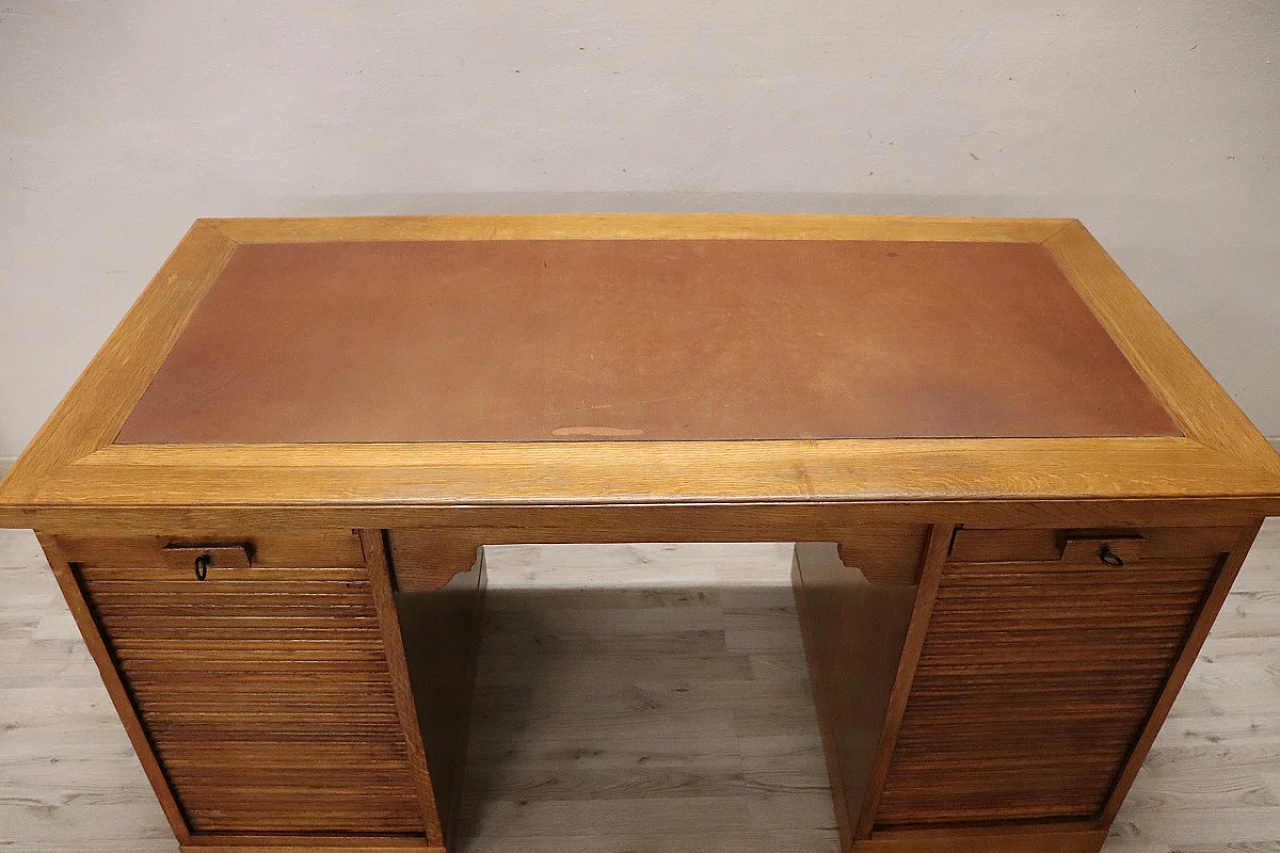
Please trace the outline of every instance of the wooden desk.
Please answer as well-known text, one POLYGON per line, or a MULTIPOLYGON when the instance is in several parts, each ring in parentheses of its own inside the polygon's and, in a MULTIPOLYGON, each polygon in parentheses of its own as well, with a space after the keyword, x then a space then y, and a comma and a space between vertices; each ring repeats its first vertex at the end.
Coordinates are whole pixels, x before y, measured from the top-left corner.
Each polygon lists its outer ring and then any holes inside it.
POLYGON ((863 853, 1075 853, 1098 849, 1265 515, 1280 514, 1280 459, 1082 226, 1073 220, 634 215, 198 221, 0 487, 0 523, 35 529, 183 850, 396 850, 453 847, 484 574, 481 544, 565 542, 796 541, 795 585, 844 847, 863 853))

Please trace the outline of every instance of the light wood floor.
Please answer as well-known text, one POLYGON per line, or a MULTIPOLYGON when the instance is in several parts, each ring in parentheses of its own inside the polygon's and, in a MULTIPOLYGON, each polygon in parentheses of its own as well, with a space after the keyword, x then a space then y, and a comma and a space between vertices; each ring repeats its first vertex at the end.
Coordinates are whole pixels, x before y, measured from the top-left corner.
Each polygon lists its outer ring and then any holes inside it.
MULTIPOLYGON (((651 546, 491 548, 488 611, 469 769, 466 827, 468 853, 764 853, 835 853, 836 836, 789 582, 790 546, 651 546)), ((173 852, 176 847, 32 535, 0 530, 0 850, 173 852)), ((1280 852, 1280 525, 1269 524, 1263 533, 1114 829, 1108 853, 1280 852)))

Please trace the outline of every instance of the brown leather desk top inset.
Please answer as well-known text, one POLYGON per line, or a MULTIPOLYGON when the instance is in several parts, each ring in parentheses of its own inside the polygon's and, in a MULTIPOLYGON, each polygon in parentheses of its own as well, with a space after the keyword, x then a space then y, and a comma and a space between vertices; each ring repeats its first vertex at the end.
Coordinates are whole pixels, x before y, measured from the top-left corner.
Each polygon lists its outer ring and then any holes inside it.
POLYGON ((1074 220, 718 215, 572 215, 198 221, 0 485, 0 525, 33 527, 183 853, 456 851, 465 847, 457 832, 486 544, 796 541, 792 580, 845 853, 1096 853, 1196 657, 1265 516, 1280 515, 1280 458, 1082 225, 1074 220))
POLYGON ((117 438, 122 443, 529 441, 562 438, 730 439, 1179 435, 1175 425, 1041 245, 1030 243, 726 240, 583 240, 261 244, 238 247, 117 438))

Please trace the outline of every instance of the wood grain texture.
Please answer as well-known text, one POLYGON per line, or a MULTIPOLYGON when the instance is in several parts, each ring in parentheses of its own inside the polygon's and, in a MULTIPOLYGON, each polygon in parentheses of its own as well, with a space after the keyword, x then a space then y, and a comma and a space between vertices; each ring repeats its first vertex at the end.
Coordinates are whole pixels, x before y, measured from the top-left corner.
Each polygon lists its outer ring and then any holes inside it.
POLYGON ((512 215, 316 218, 308 219, 208 219, 201 222, 240 244, 384 240, 391 241, 450 240, 591 239, 814 239, 1041 242, 1074 220, 1067 219, 968 218, 955 217, 733 214, 547 214, 539 215, 512 215))
MULTIPOLYGON (((1115 499, 1111 500, 977 501, 963 500, 847 502, 838 501, 548 505, 544 504, 429 506, 408 503, 355 506, 252 506, 205 508, 198 513, 202 536, 243 536, 248 522, 259 535, 296 535, 301 525, 307 529, 379 527, 432 529, 442 538, 456 539, 458 549, 479 543, 504 544, 623 542, 695 542, 840 541, 850 529, 958 523, 976 527, 1021 528, 1069 527, 1223 527, 1248 525, 1271 510, 1274 499, 1198 498, 1194 500, 1115 499)), ((190 531, 191 509, 178 507, 99 507, 88 510, 69 507, 42 510, 38 515, 48 533, 77 537, 154 537, 155 531, 190 531)), ((19 510, 17 516, 34 521, 37 513, 19 510)))
MULTIPOLYGON (((1177 662, 1194 657, 1193 628, 1213 597, 1234 572, 1219 572, 1238 542, 1239 534, 1216 555, 1184 558, 1129 553, 1123 566, 1104 565, 1091 549, 1063 551, 1046 562, 958 562, 954 552, 946 564, 875 824, 879 829, 1016 820, 1081 820, 1105 827, 1111 816, 1104 812, 1163 692, 1177 690, 1177 662)), ((1186 536, 1188 542, 1203 542, 1213 537, 1186 536)))
POLYGON ((205 844, 206 839, 194 839, 178 848, 180 853, 196 852, 201 853, 279 853, 286 849, 291 853, 403 853, 407 850, 418 850, 422 853, 444 853, 444 848, 431 845, 420 839, 350 839, 336 838, 330 839, 301 836, 273 836, 263 836, 258 839, 248 839, 244 844, 215 840, 205 844))
POLYGON ((1259 522, 1240 531, 1230 550, 1226 555, 1211 588, 1201 604, 1193 625, 1152 709, 1124 767, 1116 781, 1103 813, 1103 819, 1108 825, 1119 811, 1143 761, 1155 740, 1202 646, 1263 523, 1259 522))
POLYGON ((780 501, 987 501, 994 518, 1005 500, 1246 499, 1260 516, 1280 511, 1280 461, 1080 225, 1060 220, 950 220, 862 217, 589 217, 509 218, 502 217, 280 221, 198 224, 54 419, 0 487, 0 522, 53 530, 73 515, 81 525, 114 523, 131 508, 147 507, 152 517, 212 528, 237 508, 253 516, 269 511, 303 524, 305 515, 321 507, 336 526, 391 527, 395 517, 372 518, 366 510, 471 503, 530 503, 780 501), (236 242, 381 239, 478 239, 583 236, 627 238, 719 237, 938 240, 1041 242, 1190 438, 1130 439, 676 442, 630 443, 581 441, 568 448, 518 444, 311 445, 170 447, 108 447, 135 401, 236 242))
MULTIPOLYGON (((910 572, 878 571, 872 557, 862 550, 858 568, 845 565, 832 543, 797 543, 793 581, 814 696, 824 740, 835 811, 844 847, 851 845, 872 780, 872 773, 916 595, 915 582, 924 550, 914 549, 916 565, 910 572), (907 582, 889 583, 884 577, 907 576, 907 582), (872 582, 867 575, 881 576, 872 582)), ((916 542, 915 529, 909 528, 888 539, 916 542)), ((898 555, 889 552, 890 566, 898 555)))
POLYGON ((423 833, 422 807, 413 792, 413 750, 401 722, 389 659, 395 656, 381 630, 374 591, 362 559, 351 568, 211 568, 205 581, 186 568, 169 569, 159 540, 105 548, 106 563, 119 563, 131 549, 139 558, 133 566, 99 565, 92 557, 71 567, 72 574, 95 618, 135 712, 194 837, 216 834, 411 835, 423 833))
POLYGON ((445 844, 455 848, 461 811, 466 750, 479 649, 485 579, 483 552, 474 544, 468 549, 451 547, 421 531, 388 531, 388 546, 397 583, 395 600, 417 712, 417 723, 423 741, 445 844), (425 577, 434 578, 430 583, 414 585, 425 577), (456 566, 443 564, 457 559, 456 566))
MULTIPOLYGON (((335 530, 313 530, 265 535, 239 534, 239 540, 247 545, 253 566, 261 568, 296 568, 302 566, 321 569, 362 565, 363 555, 359 538, 349 529, 335 530)), ((145 536, 58 536, 58 545, 69 562, 105 568, 172 567, 164 552, 169 543, 182 542, 188 537, 176 533, 145 536)), ((209 539, 238 539, 236 534, 214 534, 209 539)))
MULTIPOLYGON (((934 526, 862 808, 844 819, 859 842, 941 841, 958 823, 1024 819, 1023 837, 1050 832, 1045 820, 1072 816, 1096 831, 1106 820, 1084 814, 1106 793, 1101 778, 1135 779, 1137 758, 1121 771, 1115 756, 1142 754, 1171 703, 1240 559, 1206 559, 1223 528, 1248 527, 1280 509, 1280 460, 1079 223, 865 218, 573 217, 514 219, 199 222, 0 487, 0 523, 36 526, 82 558, 64 565, 69 602, 106 634, 86 632, 124 716, 144 736, 138 748, 180 793, 187 819, 202 832, 365 833, 374 846, 389 832, 426 841, 406 736, 404 667, 388 664, 388 613, 409 622, 397 596, 444 595, 456 584, 476 596, 466 557, 481 543, 760 541, 841 542, 848 562, 884 565, 879 581, 903 581, 920 527, 934 526), (186 447, 110 444, 238 242, 439 239, 454 239, 838 239, 1040 242, 1187 437, 634 442, 211 445, 186 447), (370 588, 361 553, 349 561, 353 529, 415 528, 426 544, 370 588), (165 567, 164 545, 244 541, 251 565, 221 572, 207 583, 165 567), (1152 564, 1139 579, 1075 572, 1097 541, 1058 542, 1060 532, 1150 529, 1141 542, 1121 541, 1129 570, 1152 564), (1017 531, 1011 546, 967 545, 1005 562, 946 562, 953 526, 1017 531), (1010 762, 999 809, 982 794, 973 740, 984 732, 1010 762), (1030 750, 1041 737, 1061 739, 1074 782, 1030 750), (990 681, 1032 728, 992 724, 990 681), (859 531, 892 527, 915 531, 858 554, 859 531), (304 561, 313 528, 338 556, 304 561), (1032 649, 1019 644, 1019 612, 1038 617, 1032 649), (1045 547, 1038 528, 1054 528, 1056 557, 1019 551, 1045 547), (1053 704, 1055 731, 1037 730, 1050 697, 1053 704), (1083 718, 1102 732, 1091 740, 1078 730, 1083 718), (1076 684, 1103 674, 1093 694, 1076 684)), ((475 748, 506 757, 520 738, 563 744, 595 728, 597 746, 624 726, 632 741, 676 727, 684 740, 738 738, 793 732, 808 709, 760 700, 752 684, 725 683, 693 696, 656 694, 633 679, 658 652, 672 654, 692 693, 702 682, 691 662, 754 675, 790 673, 799 651, 796 630, 770 621, 787 608, 734 606, 696 616, 666 606, 635 621, 628 598, 605 594, 610 630, 590 640, 581 607, 557 606, 567 631, 534 632, 554 654, 586 646, 597 657, 574 659, 584 674, 633 678, 606 696, 595 720, 578 713, 590 696, 552 668, 539 674, 571 688, 550 694, 528 684, 504 695, 509 709, 490 720, 506 738, 472 738, 475 748), (627 712, 669 702, 676 721, 627 712)), ((765 840, 792 847, 797 826, 812 818, 835 837, 825 791, 772 772, 684 779, 666 772, 619 780, 586 773, 549 781, 538 771, 474 778, 510 793, 462 816, 462 831, 559 840, 578 821, 635 839, 661 820, 684 839, 722 830, 744 848, 765 840), (721 782, 766 792, 764 800, 724 793, 721 782)), ((446 706, 457 730, 465 702, 471 620, 462 617, 446 706)), ((434 750, 453 812, 459 773, 446 769, 462 738, 449 733, 434 750)), ((528 611, 504 629, 516 641, 525 635, 528 611)), ((1241 785, 1249 798, 1268 784, 1262 773, 1241 785)), ((1177 826, 1176 791, 1163 805, 1170 826, 1177 826)), ((498 671, 528 664, 511 654, 498 671)), ((778 690, 804 693, 802 677, 778 690)), ((774 741, 755 754, 780 755, 774 741)))
MULTIPOLYGON (((949 557, 952 562, 998 562, 1049 561, 1066 559, 1065 546, 1069 538, 1104 539, 1108 530, 1080 528, 1073 530, 1053 528, 1001 529, 963 528, 955 532, 949 557)), ((1121 535, 1140 539, 1141 556, 1146 559, 1159 558, 1185 559, 1231 552, 1238 540, 1242 528, 1238 526, 1223 527, 1143 528, 1120 529, 1121 535)))
POLYGON ((929 625, 954 527, 950 525, 935 525, 929 532, 906 635, 899 660, 864 799, 852 835, 853 839, 869 838, 873 829, 908 704, 914 678, 928 635, 929 625))
MULTIPOLYGON (((438 589, 471 562, 479 545, 610 542, 822 541, 844 539, 840 546, 841 559, 876 583, 915 584, 929 524, 913 523, 951 509, 951 519, 961 510, 951 504, 936 504, 931 515, 925 506, 886 512, 883 505, 818 505, 802 506, 662 506, 459 509, 439 512, 442 525, 398 530, 398 545, 406 555, 397 571, 398 588, 414 593, 438 589)), ((957 531, 952 547, 972 552, 975 559, 1057 558, 1061 555, 1060 527, 1029 527, 1025 529, 966 529, 957 531)), ((1087 524, 1110 519, 1123 529, 1149 511, 1162 522, 1203 523, 1207 518, 1244 525, 1254 520, 1248 515, 1202 511, 1180 519, 1177 504, 1137 511, 1123 504, 1108 514, 1088 505, 1059 504, 1039 512, 1025 506, 1015 518, 1020 523, 1043 524, 1048 517, 1060 521, 1076 518, 1087 524)), ((1142 527, 1151 555, 1196 556, 1224 552, 1236 538, 1238 527, 1142 527)), ((1099 528, 1082 526, 1074 531, 1080 535, 1099 528)))
POLYGON ((1159 395, 1190 438, 1239 461, 1247 461, 1272 474, 1280 473, 1280 457, 1184 344, 1081 223, 1071 222, 1044 241, 1044 245, 1079 291, 1093 307, 1096 314, 1146 382, 1159 395))
POLYGON ((868 582, 886 585, 913 585, 918 582, 922 559, 930 530, 930 525, 917 524, 891 526, 878 529, 861 529, 858 536, 838 543, 838 556, 845 566, 857 569, 868 582))
POLYGON ((989 830, 983 834, 956 838, 907 838, 877 837, 856 842, 851 853, 983 853, 997 849, 1003 853, 1096 853, 1102 848, 1107 834, 1100 830, 1053 832, 1034 832, 1011 835, 995 830, 989 830))
MULTIPOLYGON (((588 548, 509 547, 488 550, 490 588, 508 592, 490 599, 489 610, 509 614, 486 629, 486 668, 477 691, 477 720, 507 714, 494 728, 479 721, 470 759, 472 795, 511 802, 511 815, 535 778, 564 780, 548 794, 582 805, 582 820, 512 835, 506 823, 476 822, 467 844, 478 853, 612 853, 655 848, 676 853, 836 852, 834 825, 817 819, 809 803, 829 804, 817 727, 798 715, 813 713, 808 696, 794 678, 804 667, 797 626, 771 628, 783 618, 769 599, 737 600, 724 589, 764 589, 789 597, 790 551, 768 546, 659 545, 588 548), (790 814, 789 829, 751 831, 710 824, 682 836, 674 818, 653 817, 645 829, 627 834, 632 801, 609 800, 598 818, 589 818, 587 804, 609 792, 656 784, 659 769, 668 774, 668 790, 753 800, 760 819, 790 814), (618 700, 626 688, 662 680, 675 688, 721 681, 763 679, 751 692, 762 706, 739 741, 728 718, 718 732, 698 722, 697 706, 672 706, 664 712, 618 700), (555 717, 553 710, 521 709, 548 672, 584 684, 609 673, 618 680, 577 701, 576 716, 558 742, 510 723, 555 717), (752 625, 728 647, 693 655, 669 651, 673 631, 725 629, 718 612, 752 625), (510 624, 532 620, 528 613, 575 616, 572 625, 546 623, 542 640, 571 628, 588 641, 556 645, 556 658, 510 624), (700 587, 705 621, 653 620, 664 602, 687 596, 671 587, 677 577, 700 587), (644 632, 628 650, 608 656, 594 651, 624 630, 644 632), (781 798, 755 787, 765 779, 793 790, 781 798), (786 722, 789 735, 773 736, 756 721, 786 722), (645 777, 638 759, 658 767, 645 777), (548 598, 550 588, 578 590, 548 598)), ((61 851, 175 853, 176 843, 35 539, 27 531, 0 534, 0 840, 29 853, 61 851)), ((1274 770, 1280 748, 1280 528, 1265 524, 1112 829, 1106 853, 1269 850, 1280 815, 1280 777, 1274 770)), ((713 709, 747 707, 729 693, 703 693, 713 709)))
MULTIPOLYGON (((1264 515, 1280 511, 1280 480, 1263 468, 1236 461, 1184 438, 1142 439, 990 439, 775 441, 534 444, 310 445, 149 447, 115 445, 51 472, 42 483, 40 501, 27 500, 21 493, 0 491, 4 523, 49 528, 61 510, 73 507, 82 520, 140 506, 161 514, 166 507, 180 508, 188 524, 210 525, 234 506, 250 513, 267 509, 294 517, 293 526, 307 524, 308 506, 348 510, 343 522, 357 516, 361 507, 432 506, 460 504, 879 501, 969 501, 994 505, 997 500, 1181 499, 1201 495, 1214 498, 1246 497, 1264 515)), ((386 516, 374 525, 392 525, 386 516)))
POLYGON ((196 222, 160 270, 29 445, 3 481, 8 489, 39 488, 39 479, 52 470, 109 444, 181 333, 190 316, 233 253, 236 243, 212 227, 196 222))
POLYGON ((389 560, 383 530, 364 530, 358 531, 366 567, 395 699, 398 722, 407 748, 409 764, 423 817, 423 824, 428 842, 443 846, 445 842, 438 796, 435 791, 429 770, 417 706, 412 685, 389 560))
POLYGON ((174 795, 173 788, 157 757, 155 749, 134 704, 106 639, 71 565, 61 551, 57 539, 45 536, 40 542, 46 558, 85 644, 88 648, 121 722, 173 832, 181 843, 192 838, 189 823, 174 795))

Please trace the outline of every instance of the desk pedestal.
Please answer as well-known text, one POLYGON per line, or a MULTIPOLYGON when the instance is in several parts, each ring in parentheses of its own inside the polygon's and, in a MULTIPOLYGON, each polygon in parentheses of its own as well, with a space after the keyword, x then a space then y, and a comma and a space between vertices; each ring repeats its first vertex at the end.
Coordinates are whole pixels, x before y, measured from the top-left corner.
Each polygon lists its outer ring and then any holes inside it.
POLYGON ((797 540, 793 578, 843 847, 856 853, 1083 853, 1097 850, 1203 640, 1257 529, 1257 523, 1160 527, 1080 524, 993 529, 949 523, 848 524, 801 510, 741 509, 725 515, 597 508, 538 517, 519 527, 481 515, 449 527, 284 532, 168 531, 149 537, 43 535, 40 540, 183 850, 391 850, 458 848, 455 836, 484 585, 480 545, 524 542, 797 540))

